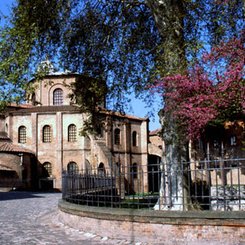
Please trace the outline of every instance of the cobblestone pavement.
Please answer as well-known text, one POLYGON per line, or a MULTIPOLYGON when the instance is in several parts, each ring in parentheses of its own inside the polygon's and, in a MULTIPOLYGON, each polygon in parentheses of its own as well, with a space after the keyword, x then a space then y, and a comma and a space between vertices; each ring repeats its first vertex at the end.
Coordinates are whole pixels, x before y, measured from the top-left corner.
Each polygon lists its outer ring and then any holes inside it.
MULTIPOLYGON (((23 192, 0 192, 0 245, 10 245, 14 244, 23 245, 57 245, 55 244, 64 245, 84 245, 107 244, 130 244, 129 242, 112 239, 105 237, 101 237, 91 233, 88 233, 74 229, 64 225, 56 218, 58 213, 57 203, 61 197, 61 193, 45 193, 23 192)), ((142 243, 134 243, 139 245, 142 243)))

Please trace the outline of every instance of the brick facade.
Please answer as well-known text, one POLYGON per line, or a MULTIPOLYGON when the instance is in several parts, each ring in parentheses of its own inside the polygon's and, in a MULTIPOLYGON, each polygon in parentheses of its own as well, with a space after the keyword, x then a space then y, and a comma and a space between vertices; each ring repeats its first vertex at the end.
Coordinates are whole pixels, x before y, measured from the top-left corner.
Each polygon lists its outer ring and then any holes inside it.
MULTIPOLYGON (((78 170, 85 169, 89 164, 91 168, 96 169, 101 162, 107 169, 112 162, 114 164, 120 162, 124 167, 129 168, 131 164, 135 163, 139 166, 147 166, 148 156, 148 119, 131 116, 123 115, 104 110, 100 113, 104 121, 103 135, 89 135, 86 137, 82 136, 79 132, 83 125, 86 115, 80 112, 78 108, 69 97, 71 91, 69 86, 76 81, 77 74, 58 74, 50 75, 41 81, 33 81, 34 92, 28 97, 29 103, 21 106, 9 107, 6 114, 1 120, 2 131, 5 131, 13 143, 28 150, 34 154, 37 160, 37 172, 35 178, 42 179, 43 171, 43 163, 51 163, 52 173, 47 179, 53 182, 53 187, 61 190, 62 185, 61 180, 62 171, 67 169, 68 164, 72 162, 77 164, 78 170), (63 90, 63 105, 53 105, 54 90, 58 88, 63 90), (71 142, 68 141, 68 129, 70 125, 75 125, 76 130, 75 141, 71 142), (26 142, 22 143, 18 143, 19 129, 22 125, 26 128, 26 142), (44 126, 50 126, 49 139, 50 142, 44 142, 44 126), (120 130, 120 143, 116 145, 115 138, 115 130, 120 130), (133 131, 137 138, 136 144, 132 142, 133 131)), ((145 183, 145 190, 147 190, 147 183, 145 183)))

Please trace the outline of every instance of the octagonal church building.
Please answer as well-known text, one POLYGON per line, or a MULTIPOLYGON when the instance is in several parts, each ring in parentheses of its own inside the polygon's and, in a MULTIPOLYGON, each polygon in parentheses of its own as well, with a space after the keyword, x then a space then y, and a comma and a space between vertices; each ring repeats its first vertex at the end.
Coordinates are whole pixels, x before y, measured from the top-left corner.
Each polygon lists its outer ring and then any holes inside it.
MULTIPOLYGON (((100 171, 106 174, 109 168, 120 168, 120 171, 125 171, 125 174, 132 169, 136 172, 147 172, 148 156, 148 118, 140 118, 106 110, 104 100, 98 101, 100 126, 95 129, 93 134, 89 133, 86 135, 80 133, 89 114, 88 112, 82 112, 80 107, 76 103, 76 99, 71 94, 71 84, 75 84, 79 82, 85 86, 89 82, 95 81, 86 76, 67 72, 61 73, 51 72, 42 79, 29 81, 33 89, 29 95, 26 103, 21 105, 9 105, 0 118, 0 185, 12 188, 48 189, 53 188, 58 189, 62 189, 62 171, 100 171)), ((127 181, 133 181, 135 186, 139 183, 147 192, 147 176, 134 174, 134 178, 127 181)))

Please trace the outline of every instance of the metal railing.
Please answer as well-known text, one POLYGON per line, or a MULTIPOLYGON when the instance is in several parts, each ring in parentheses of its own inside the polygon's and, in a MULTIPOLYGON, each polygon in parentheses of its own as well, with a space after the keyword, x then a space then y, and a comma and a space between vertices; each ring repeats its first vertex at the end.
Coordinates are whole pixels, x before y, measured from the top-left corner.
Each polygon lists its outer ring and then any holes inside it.
POLYGON ((164 164, 153 164, 146 166, 139 165, 135 166, 120 166, 111 164, 110 167, 103 169, 90 169, 90 172, 86 171, 72 172, 63 172, 62 181, 62 189, 63 199, 70 202, 82 205, 101 206, 124 208, 147 208, 163 210, 171 209, 176 210, 219 210, 226 211, 245 210, 245 159, 220 159, 211 161, 198 161, 180 164, 174 169, 172 165, 164 164))

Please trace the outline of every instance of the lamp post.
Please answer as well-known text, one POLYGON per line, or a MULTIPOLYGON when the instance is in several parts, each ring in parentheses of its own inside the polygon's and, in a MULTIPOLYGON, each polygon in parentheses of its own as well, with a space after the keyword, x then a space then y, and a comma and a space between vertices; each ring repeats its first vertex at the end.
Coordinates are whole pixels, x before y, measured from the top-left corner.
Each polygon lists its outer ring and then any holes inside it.
POLYGON ((20 168, 19 174, 20 180, 22 183, 22 178, 23 164, 23 153, 19 153, 20 161, 20 167, 19 170, 20 168))

